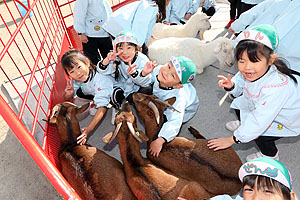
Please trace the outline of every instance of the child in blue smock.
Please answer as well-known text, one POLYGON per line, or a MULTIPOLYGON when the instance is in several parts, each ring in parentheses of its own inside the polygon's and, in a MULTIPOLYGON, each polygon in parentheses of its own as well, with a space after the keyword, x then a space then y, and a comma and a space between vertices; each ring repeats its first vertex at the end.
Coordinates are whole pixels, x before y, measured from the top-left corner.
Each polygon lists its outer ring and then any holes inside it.
POLYGON ((241 15, 239 19, 232 23, 231 28, 233 32, 238 33, 245 30, 257 25, 264 24, 269 24, 273 25, 276 29, 279 37, 280 42, 278 46, 275 51, 275 53, 285 58, 288 62, 290 68, 299 72, 300 72, 300 55, 297 49, 299 48, 300 44, 300 40, 294 38, 297 38, 300 31, 300 20, 294 20, 300 18, 300 1, 292 0, 265 0, 241 15))
POLYGON ((155 23, 159 23, 163 21, 166 17, 166 2, 169 0, 142 0, 140 1, 132 2, 120 8, 113 13, 107 20, 104 25, 104 29, 108 32, 115 37, 119 34, 118 33, 124 30, 129 30, 133 32, 137 35, 138 40, 138 44, 142 47, 142 52, 147 56, 148 50, 146 45, 152 35, 155 23))
POLYGON ((147 76, 147 75, 152 77, 151 82, 154 83, 153 88, 153 94, 162 100, 165 100, 172 97, 176 97, 176 101, 172 106, 180 112, 174 111, 170 109, 167 109, 163 112, 167 120, 163 125, 158 135, 158 138, 151 143, 149 150, 152 156, 159 156, 162 147, 165 142, 169 142, 175 138, 178 134, 183 123, 184 123, 191 119, 196 113, 199 105, 199 101, 195 89, 191 83, 195 79, 196 73, 196 67, 192 60, 184 56, 176 57, 172 57, 170 62, 160 66, 154 67, 154 65, 147 65, 144 69, 142 73, 143 76, 147 76))
POLYGON ((110 50, 112 50, 112 43, 111 39, 109 35, 103 28, 104 22, 112 12, 111 7, 107 0, 76 0, 73 11, 74 17, 74 29, 78 34, 83 46, 83 50, 85 55, 91 60, 94 65, 97 65, 98 61, 105 57, 110 50), (99 50, 102 57, 101 59, 99 55, 99 50))
MULTIPOLYGON (((240 167, 239 172, 239 177, 243 185, 242 189, 243 197, 238 195, 234 200, 272 200, 295 200, 295 194, 292 190, 292 178, 287 168, 280 162, 276 160, 267 157, 263 157, 247 162, 240 167)), ((212 200, 232 200, 234 199, 227 195, 220 195, 210 199, 212 200)))
POLYGON ((238 63, 239 72, 231 79, 230 74, 228 77, 220 76, 219 86, 222 87, 237 98, 232 103, 231 107, 240 111, 241 125, 234 131, 233 136, 226 138, 213 139, 208 142, 209 148, 216 150, 225 149, 236 143, 245 143, 254 140, 260 151, 254 154, 247 156, 246 160, 250 160, 259 157, 266 156, 279 159, 278 152, 275 141, 282 137, 296 136, 300 134, 300 88, 298 83, 300 79, 299 76, 294 76, 295 72, 289 69, 284 62, 277 57, 274 51, 278 45, 279 39, 274 26, 264 24, 256 26, 251 29, 240 34, 236 40, 238 43, 235 52, 235 57, 238 63))
POLYGON ((166 23, 173 24, 185 24, 190 18, 190 17, 198 10, 194 8, 193 0, 171 0, 167 7, 167 9, 168 13, 166 14, 167 18, 165 21, 166 23))
POLYGON ((202 12, 206 14, 208 16, 213 16, 215 14, 216 10, 215 5, 215 1, 213 0, 194 0, 194 7, 196 10, 193 12, 197 12, 197 10, 199 7, 202 7, 202 12))
POLYGON ((112 103, 115 108, 119 108, 121 104, 123 99, 127 98, 132 103, 132 94, 140 89, 140 86, 144 88, 139 91, 146 93, 151 93, 151 88, 149 82, 151 77, 147 76, 142 76, 141 73, 145 65, 147 65, 151 63, 146 55, 140 52, 140 48, 138 44, 137 38, 133 32, 127 30, 119 33, 116 37, 114 41, 114 51, 109 53, 103 61, 98 63, 98 67, 99 72, 103 74, 112 76, 117 81, 114 85, 114 90, 112 98, 112 103))
POLYGON ((88 135, 95 127, 103 117, 105 113, 111 97, 113 90, 114 79, 110 76, 106 76, 97 72, 96 68, 85 55, 83 55, 81 51, 76 50, 72 50, 67 52, 62 56, 61 60, 62 66, 67 75, 72 79, 67 82, 67 86, 65 90, 64 100, 71 100, 75 94, 82 98, 88 99, 92 99, 95 106, 97 110, 90 124, 86 127, 82 128, 82 133, 77 139, 77 143, 84 144, 88 135))

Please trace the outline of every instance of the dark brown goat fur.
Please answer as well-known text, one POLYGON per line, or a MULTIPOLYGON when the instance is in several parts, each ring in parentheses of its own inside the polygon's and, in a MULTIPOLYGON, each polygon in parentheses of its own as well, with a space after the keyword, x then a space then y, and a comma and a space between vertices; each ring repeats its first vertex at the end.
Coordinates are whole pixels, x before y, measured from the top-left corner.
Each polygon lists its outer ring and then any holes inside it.
POLYGON ((59 135, 61 142, 61 146, 59 154, 59 157, 62 168, 62 173, 82 199, 99 199, 103 200, 122 199, 126 200, 135 198, 127 184, 125 178, 123 166, 120 162, 102 151, 88 144, 80 145, 76 143, 78 137, 81 133, 79 123, 76 117, 76 115, 88 108, 89 104, 84 105, 81 107, 75 107, 75 105, 68 103, 58 104, 53 111, 53 115, 48 121, 57 125, 59 135))
MULTIPOLYGON (((197 139, 193 140, 181 137, 177 137, 170 142, 164 144, 161 152, 158 157, 154 157, 147 153, 149 160, 162 167, 169 170, 175 174, 189 180, 193 180, 199 183, 208 191, 216 195, 221 194, 225 194, 234 195, 240 190, 241 186, 238 176, 238 171, 242 163, 240 159, 234 150, 230 148, 224 150, 214 151, 207 147, 207 141, 199 132, 192 128, 189 129, 196 135, 198 135, 197 139)), ((157 124, 154 112, 147 104, 151 101, 155 104, 159 111, 160 118, 163 119, 163 112, 167 107, 167 106, 155 100, 158 98, 153 95, 150 96, 139 93, 133 95, 133 98, 136 109, 140 118, 145 123, 146 134, 149 138, 148 143, 148 148, 152 141, 157 135, 162 126, 163 122, 162 120, 157 124)), ((176 98, 168 99, 169 104, 173 104, 176 98)))
POLYGON ((118 124, 122 124, 118 132, 117 127, 115 133, 112 137, 111 141, 117 134, 120 151, 125 170, 126 179, 128 184, 138 200, 154 200, 158 199, 169 200, 174 200, 180 197, 190 200, 209 199, 212 195, 205 190, 201 185, 196 182, 187 180, 174 176, 174 174, 155 165, 151 161, 141 156, 139 144, 135 137, 139 137, 141 141, 146 141, 147 137, 141 131, 137 131, 135 118, 128 103, 123 106, 122 111, 115 119, 115 124, 118 128, 118 124), (131 133, 128 122, 133 125, 134 133, 131 133))

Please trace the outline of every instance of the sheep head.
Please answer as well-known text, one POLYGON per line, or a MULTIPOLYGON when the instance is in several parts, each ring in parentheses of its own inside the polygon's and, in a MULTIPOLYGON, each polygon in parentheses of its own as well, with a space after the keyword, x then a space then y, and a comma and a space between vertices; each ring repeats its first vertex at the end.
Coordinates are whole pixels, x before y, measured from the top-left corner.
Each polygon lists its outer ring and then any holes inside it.
POLYGON ((220 37, 216 39, 211 42, 215 43, 215 46, 213 50, 218 60, 220 65, 220 69, 224 70, 226 66, 227 67, 230 67, 234 65, 234 47, 232 43, 233 41, 227 38, 223 37, 220 37))
POLYGON ((123 130, 128 128, 130 132, 135 139, 140 142, 144 142, 148 141, 148 137, 140 130, 137 129, 137 125, 135 117, 132 112, 131 108, 128 102, 127 102, 123 104, 122 108, 122 112, 118 115, 116 116, 115 121, 115 125, 116 127, 109 141, 110 144, 118 134, 119 133, 122 128, 123 130))
POLYGON ((78 106, 72 103, 68 102, 63 102, 65 103, 58 104, 54 106, 51 112, 51 114, 49 118, 44 121, 46 121, 51 124, 56 124, 57 128, 58 128, 58 132, 62 145, 63 146, 68 144, 72 144, 75 142, 76 144, 76 138, 81 134, 78 120, 76 116, 77 115, 83 112, 89 107, 89 103, 86 104, 81 106, 78 106))
POLYGON ((211 29, 211 25, 209 21, 209 19, 207 15, 201 11, 201 7, 195 14, 191 16, 192 17, 188 20, 187 24, 191 24, 192 26, 197 27, 199 31, 203 30, 207 30, 211 29))

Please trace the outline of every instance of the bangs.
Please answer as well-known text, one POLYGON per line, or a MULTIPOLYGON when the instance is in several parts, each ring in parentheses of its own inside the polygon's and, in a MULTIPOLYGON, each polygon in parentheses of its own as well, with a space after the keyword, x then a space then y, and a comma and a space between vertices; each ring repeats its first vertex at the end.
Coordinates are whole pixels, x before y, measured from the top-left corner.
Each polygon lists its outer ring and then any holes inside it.
POLYGON ((254 63, 258 62, 262 59, 260 59, 261 56, 265 56, 267 59, 268 60, 270 59, 270 55, 273 51, 273 50, 258 42, 251 40, 244 40, 240 42, 239 42, 236 48, 235 53, 235 57, 236 61, 242 59, 242 55, 246 50, 249 60, 254 63))

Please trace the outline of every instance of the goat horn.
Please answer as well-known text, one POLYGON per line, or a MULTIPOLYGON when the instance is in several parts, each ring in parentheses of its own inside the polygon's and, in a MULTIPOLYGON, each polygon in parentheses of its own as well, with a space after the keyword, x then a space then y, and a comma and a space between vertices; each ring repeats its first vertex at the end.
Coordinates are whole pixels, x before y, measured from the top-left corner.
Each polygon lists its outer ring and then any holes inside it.
POLYGON ((53 118, 54 114, 58 111, 59 111, 59 109, 61 105, 55 105, 52 110, 51 116, 50 117, 48 121, 53 118))
POLYGON ((158 109, 156 105, 151 101, 149 101, 148 105, 153 111, 154 112, 157 124, 159 124, 160 120, 160 117, 158 109))
POLYGON ((122 122, 121 122, 118 124, 117 125, 112 136, 111 137, 108 143, 110 143, 114 140, 118 133, 122 125, 122 122))
POLYGON ((127 122, 127 125, 131 133, 134 137, 137 141, 138 140, 141 144, 142 142, 142 141, 138 136, 136 133, 132 123, 131 122, 127 122))
POLYGON ((77 105, 73 103, 69 102, 64 102, 64 104, 70 105, 76 107, 77 107, 77 105))
POLYGON ((157 101, 167 106, 172 109, 174 110, 172 111, 175 111, 179 113, 181 113, 181 112, 174 108, 172 105, 165 101, 161 100, 157 98, 157 99, 154 100, 157 101))

